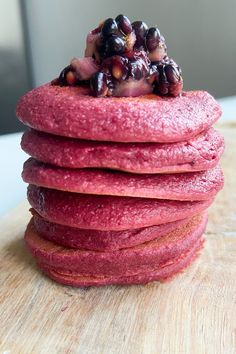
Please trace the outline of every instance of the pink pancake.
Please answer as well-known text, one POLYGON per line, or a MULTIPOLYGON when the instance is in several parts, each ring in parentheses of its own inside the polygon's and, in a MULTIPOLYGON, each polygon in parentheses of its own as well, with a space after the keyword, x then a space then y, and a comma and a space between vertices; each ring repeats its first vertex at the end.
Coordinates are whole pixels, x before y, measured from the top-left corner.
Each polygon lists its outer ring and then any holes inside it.
POLYGON ((172 174, 138 175, 127 173, 114 171, 91 169, 66 169, 42 163, 31 158, 25 162, 22 175, 23 179, 27 183, 49 188, 79 193, 103 195, 126 196, 178 200, 205 200, 214 197, 223 186, 224 181, 222 169, 218 166, 211 170, 201 172, 172 174))
POLYGON ((78 273, 76 274, 66 273, 49 267, 44 264, 39 264, 39 266, 49 277, 57 282, 62 284, 76 287, 80 287, 114 285, 133 285, 137 284, 142 285, 155 281, 164 281, 171 278, 175 276, 181 272, 195 260, 203 246, 203 240, 199 240, 193 247, 190 251, 186 253, 181 255, 178 259, 174 259, 172 262, 168 262, 160 267, 154 269, 150 271, 145 272, 141 272, 131 276, 102 276, 98 277, 90 276, 84 276, 78 273))
POLYGON ((52 222, 69 226, 86 229, 118 231, 123 230, 140 228, 162 224, 186 218, 196 214, 209 207, 213 200, 199 201, 192 202, 188 201, 175 201, 141 198, 110 196, 99 196, 73 193, 55 190, 29 185, 28 190, 28 200, 32 207, 43 217, 52 222))
POLYGON ((50 164, 68 168, 106 168, 131 172, 136 173, 156 173, 196 171, 206 170, 216 166, 224 150, 224 139, 217 131, 212 128, 207 131, 192 139, 186 142, 164 144, 150 143, 129 144, 102 142, 87 141, 56 136, 32 130, 28 131, 23 135, 22 142, 22 149, 36 159, 50 164))
POLYGON ((78 249, 76 250, 64 248, 57 245, 42 238, 36 231, 32 219, 27 228, 25 235, 25 240, 27 245, 39 264, 44 265, 50 269, 69 274, 78 274, 88 276, 107 276, 111 275, 118 276, 130 276, 145 272, 149 272, 170 262, 173 262, 184 254, 190 251, 201 238, 206 226, 207 220, 206 212, 204 215, 199 215, 194 217, 186 224, 163 236, 146 243, 130 248, 116 251, 104 252, 82 250, 78 249))
POLYGON ((82 229, 75 228, 50 222, 42 217, 32 209, 34 225, 36 230, 41 236, 49 241, 67 248, 76 248, 99 251, 112 251, 135 246, 162 236, 185 224, 189 221, 189 218, 168 223, 144 228, 119 231, 105 231, 82 229))
POLYGON ((220 106, 210 94, 204 91, 192 91, 183 93, 182 97, 173 98, 167 97, 162 98, 153 94, 137 97, 125 97, 95 98, 89 95, 89 91, 81 87, 61 87, 47 84, 31 91, 21 98, 18 104, 16 113, 19 119, 25 124, 36 129, 58 135, 91 140, 126 142, 174 142, 186 140, 207 129, 217 121, 221 114, 220 106))

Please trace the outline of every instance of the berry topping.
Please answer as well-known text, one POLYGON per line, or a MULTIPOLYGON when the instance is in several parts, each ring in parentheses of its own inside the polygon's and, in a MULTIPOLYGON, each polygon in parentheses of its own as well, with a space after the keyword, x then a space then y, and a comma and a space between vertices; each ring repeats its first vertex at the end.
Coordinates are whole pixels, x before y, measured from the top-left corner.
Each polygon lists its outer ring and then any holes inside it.
POLYGON ((146 47, 150 52, 157 48, 160 42, 160 38, 161 36, 160 32, 158 28, 153 27, 149 29, 146 36, 146 42, 145 40, 146 46, 146 47))
POLYGON ((111 18, 108 18, 103 24, 102 28, 101 29, 101 33, 104 38, 106 38, 114 34, 117 34, 118 30, 118 28, 117 24, 115 20, 111 18))
POLYGON ((59 76, 58 81, 60 86, 67 86, 67 85, 71 86, 75 84, 77 80, 76 79, 76 74, 74 68, 73 69, 72 65, 69 65, 63 69, 59 76))
POLYGON ((152 74, 157 76, 156 77, 154 83, 154 92, 155 92, 161 95, 165 95, 178 96, 182 91, 183 85, 183 81, 180 67, 175 63, 173 59, 169 59, 167 56, 164 60, 154 63, 153 64, 151 70, 152 70, 152 74))
POLYGON ((165 67, 165 72, 167 79, 168 82, 171 83, 177 83, 179 81, 180 77, 180 76, 179 72, 178 72, 176 67, 170 64, 167 64, 165 67))
POLYGON ((120 37, 116 35, 112 35, 114 36, 110 36, 106 42, 105 50, 107 58, 113 55, 120 54, 124 53, 126 45, 124 40, 120 37))
POLYGON ((153 27, 149 28, 143 21, 136 21, 131 24, 130 20, 125 16, 121 14, 114 19, 110 17, 104 21, 97 27, 88 34, 86 42, 85 58, 73 59, 70 64, 61 73, 58 79, 53 80, 52 84, 62 86, 67 85, 72 86, 86 84, 90 81, 91 94, 96 97, 115 96, 135 96, 142 95, 153 92, 159 95, 164 95, 177 96, 181 94, 183 86, 183 81, 180 67, 171 59, 167 55, 167 47, 164 38, 157 27, 153 27))
POLYGON ((128 58, 117 55, 106 59, 103 63, 102 70, 104 72, 111 76, 115 79, 121 81, 119 80, 124 80, 128 77, 129 69, 129 62, 128 58))
POLYGON ((120 31, 125 35, 127 35, 131 33, 132 31, 132 26, 130 21, 126 16, 122 15, 118 15, 115 20, 116 20, 116 22, 118 26, 119 31, 120 31))
POLYGON ((142 49, 142 51, 145 47, 145 40, 148 29, 148 26, 142 21, 136 21, 132 23, 132 27, 135 33, 136 37, 136 41, 134 45, 135 49, 142 49))
POLYGON ((149 68, 150 62, 145 52, 143 51, 137 52, 137 50, 134 54, 133 58, 130 61, 130 76, 135 79, 138 80, 144 77, 147 77, 149 73, 149 68))
POLYGON ((96 97, 103 97, 107 96, 108 93, 107 78, 106 74, 101 72, 96 72, 92 77, 90 81, 90 85, 92 94, 96 97))

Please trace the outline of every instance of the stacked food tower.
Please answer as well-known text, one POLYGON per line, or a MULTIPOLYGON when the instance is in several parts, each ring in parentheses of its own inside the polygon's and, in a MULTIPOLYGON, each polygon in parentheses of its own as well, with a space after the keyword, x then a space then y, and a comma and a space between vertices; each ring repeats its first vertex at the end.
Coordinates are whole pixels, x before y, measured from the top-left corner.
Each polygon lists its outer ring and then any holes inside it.
POLYGON ((203 91, 182 92, 183 82, 180 67, 168 57, 165 40, 156 27, 149 28, 141 21, 130 22, 126 16, 120 15, 115 19, 107 19, 88 35, 85 58, 74 59, 61 73, 58 79, 31 91, 21 98, 17 108, 17 117, 31 129, 24 133, 22 140, 22 149, 32 157, 25 162, 22 177, 28 184, 28 200, 32 207, 32 218, 25 232, 25 241, 41 269, 53 279, 61 283, 74 286, 84 286, 112 284, 141 284, 156 280, 161 281, 171 277, 186 268, 196 257, 203 246, 203 235, 207 222, 207 210, 217 193, 223 186, 223 175, 218 163, 224 149, 223 137, 211 127, 221 115, 220 107, 211 95, 203 91))

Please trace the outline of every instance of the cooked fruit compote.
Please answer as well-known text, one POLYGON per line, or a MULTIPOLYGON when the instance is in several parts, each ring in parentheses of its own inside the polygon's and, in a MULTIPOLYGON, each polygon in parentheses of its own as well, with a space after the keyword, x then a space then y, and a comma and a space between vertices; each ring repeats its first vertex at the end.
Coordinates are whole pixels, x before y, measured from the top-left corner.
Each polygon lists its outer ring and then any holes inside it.
POLYGON ((164 95, 177 96, 181 94, 183 86, 183 80, 181 70, 174 60, 168 57, 166 43, 164 38, 157 27, 149 27, 142 21, 136 21, 132 23, 125 15, 118 15, 115 19, 109 18, 104 21, 95 29, 90 32, 87 37, 87 44, 84 58, 75 58, 71 60, 70 64, 62 70, 58 79, 52 81, 53 84, 57 84, 63 86, 90 85, 91 93, 94 97, 117 96, 138 96, 154 92, 159 95, 164 95))

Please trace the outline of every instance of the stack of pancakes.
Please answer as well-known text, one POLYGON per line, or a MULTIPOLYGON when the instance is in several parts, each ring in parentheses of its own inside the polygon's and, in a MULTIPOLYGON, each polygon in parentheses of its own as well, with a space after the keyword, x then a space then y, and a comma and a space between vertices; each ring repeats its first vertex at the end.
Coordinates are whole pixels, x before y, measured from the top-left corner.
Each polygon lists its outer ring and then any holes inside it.
POLYGON ((63 87, 46 84, 27 93, 20 101, 17 108, 17 115, 22 122, 31 128, 22 137, 22 149, 32 157, 24 163, 23 178, 28 184, 28 199, 32 207, 32 217, 25 234, 25 241, 41 269, 52 278, 61 283, 76 286, 115 284, 140 284, 155 280, 164 280, 181 271, 195 259, 203 244, 203 235, 207 221, 207 209, 213 201, 216 194, 223 186, 223 175, 218 163, 224 149, 224 141, 218 132, 211 127, 221 115, 220 107, 210 94, 203 91, 184 92, 181 97, 174 98, 166 97, 162 98, 152 94, 138 97, 108 98, 95 98, 89 95, 89 90, 81 87, 63 87))

